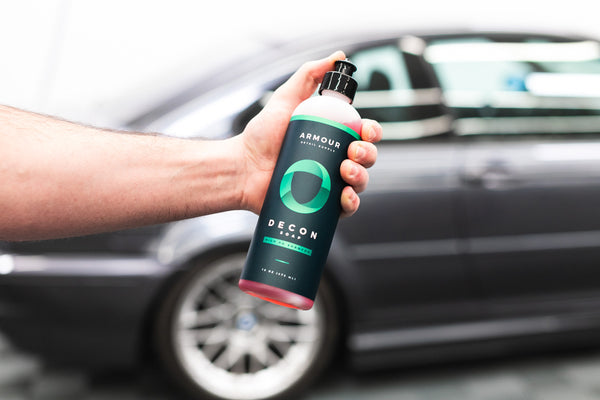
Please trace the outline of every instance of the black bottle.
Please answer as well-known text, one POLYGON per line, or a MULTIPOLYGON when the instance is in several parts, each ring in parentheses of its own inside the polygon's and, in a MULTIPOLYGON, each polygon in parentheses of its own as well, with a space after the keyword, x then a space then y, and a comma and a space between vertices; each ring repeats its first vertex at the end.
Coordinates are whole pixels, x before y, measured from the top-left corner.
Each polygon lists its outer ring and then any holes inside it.
POLYGON ((327 72, 319 89, 320 96, 314 96, 301 103, 293 113, 259 218, 239 285, 243 291, 274 303, 300 309, 311 309, 341 211, 340 200, 341 192, 345 184, 340 175, 340 165, 347 156, 348 145, 355 140, 360 140, 361 120, 360 115, 351 105, 358 85, 351 76, 357 68, 348 61, 336 61, 334 71, 327 72))

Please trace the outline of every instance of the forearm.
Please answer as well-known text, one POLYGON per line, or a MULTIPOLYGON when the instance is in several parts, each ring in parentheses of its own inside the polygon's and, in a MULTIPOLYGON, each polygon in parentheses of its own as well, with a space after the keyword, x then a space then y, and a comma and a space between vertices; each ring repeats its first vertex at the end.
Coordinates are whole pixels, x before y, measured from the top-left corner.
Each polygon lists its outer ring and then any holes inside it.
POLYGON ((0 106, 0 179, 2 183, 0 194, 0 239, 21 240, 77 235, 170 221, 239 207, 240 201, 238 161, 234 150, 238 147, 235 140, 213 142, 184 140, 154 136, 129 134, 100 130, 0 106))

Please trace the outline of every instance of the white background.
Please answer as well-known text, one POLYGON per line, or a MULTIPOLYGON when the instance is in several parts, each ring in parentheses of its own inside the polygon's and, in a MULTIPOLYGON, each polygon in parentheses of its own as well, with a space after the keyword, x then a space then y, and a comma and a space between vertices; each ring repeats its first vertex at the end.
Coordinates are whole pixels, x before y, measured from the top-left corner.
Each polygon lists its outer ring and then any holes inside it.
POLYGON ((216 1, 150 0, 0 0, 0 103, 98 125, 118 126, 120 122, 154 100, 183 87, 229 57, 256 52, 281 40, 290 40, 305 34, 313 35, 333 29, 418 30, 451 28, 540 31, 548 33, 573 33, 600 38, 600 26, 597 0, 560 2, 532 0, 507 0, 492 2, 484 0, 438 1, 417 1, 383 0, 349 1, 301 0, 287 2, 282 0, 216 1))

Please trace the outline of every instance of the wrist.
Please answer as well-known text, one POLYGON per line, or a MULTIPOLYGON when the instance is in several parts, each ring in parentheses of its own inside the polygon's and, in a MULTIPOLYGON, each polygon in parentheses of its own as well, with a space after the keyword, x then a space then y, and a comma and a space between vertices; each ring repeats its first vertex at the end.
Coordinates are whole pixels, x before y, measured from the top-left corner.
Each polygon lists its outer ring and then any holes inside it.
POLYGON ((242 135, 237 135, 233 137, 222 141, 225 157, 231 168, 229 171, 233 191, 232 196, 232 205, 231 209, 240 210, 248 210, 248 203, 246 194, 249 182, 247 161, 245 155, 245 145, 242 135))
POLYGON ((236 137, 224 140, 204 141, 191 141, 195 144, 191 148, 192 159, 189 161, 190 173, 188 177, 191 183, 189 187, 191 189, 188 194, 194 203, 191 206, 194 216, 242 208, 243 203, 244 173, 244 167, 241 159, 243 153, 236 137))
POLYGON ((251 204, 251 192, 250 187, 252 183, 249 172, 251 167, 248 158, 247 144, 246 144, 244 135, 241 134, 225 140, 229 150, 230 163, 234 168, 234 178, 233 178, 235 190, 234 205, 234 209, 247 210, 253 211, 251 204))

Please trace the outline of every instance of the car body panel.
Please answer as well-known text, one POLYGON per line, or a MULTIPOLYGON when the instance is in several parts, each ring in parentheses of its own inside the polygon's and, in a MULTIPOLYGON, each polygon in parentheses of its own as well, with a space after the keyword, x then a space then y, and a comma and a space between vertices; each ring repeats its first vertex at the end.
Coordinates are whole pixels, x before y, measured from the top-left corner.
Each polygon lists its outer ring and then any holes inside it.
POLYGON ((180 265, 201 254, 222 246, 239 243, 249 244, 253 234, 257 219, 255 214, 245 211, 230 211, 176 222, 169 225, 158 242, 156 248, 156 257, 163 263, 171 265, 180 265))
POLYGON ((525 298, 548 301, 557 297, 589 295, 595 291, 599 295, 600 272, 597 267, 600 256, 600 209, 596 206, 600 200, 600 138, 578 138, 547 140, 521 138, 517 140, 506 140, 500 148, 495 141, 469 143, 463 174, 468 184, 464 195, 469 236, 469 257, 478 272, 485 297, 490 299, 525 298))
POLYGON ((432 311, 441 306, 451 308, 456 305, 456 312, 471 312, 465 304, 476 300, 470 286, 468 269, 464 261, 463 240, 458 225, 460 183, 458 179, 458 158, 460 153, 455 144, 404 144, 391 142, 380 144, 377 165, 373 167, 369 189, 362 197, 360 210, 352 217, 340 222, 336 236, 346 247, 350 260, 355 280, 360 283, 360 288, 352 295, 357 297, 356 304, 361 310, 354 319, 357 329, 364 329, 375 321, 386 321, 386 325, 400 327, 406 324, 433 323, 437 317, 442 321, 447 317, 443 314, 432 315, 432 311))
POLYGON ((37 354, 54 363, 81 366, 93 368, 109 365, 120 367, 133 365, 139 358, 140 345, 144 332, 146 314, 170 269, 150 257, 133 257, 129 255, 114 255, 110 256, 93 254, 79 255, 66 254, 56 255, 11 255, 3 254, 3 274, 0 279, 0 327, 13 343, 23 350, 37 354))

